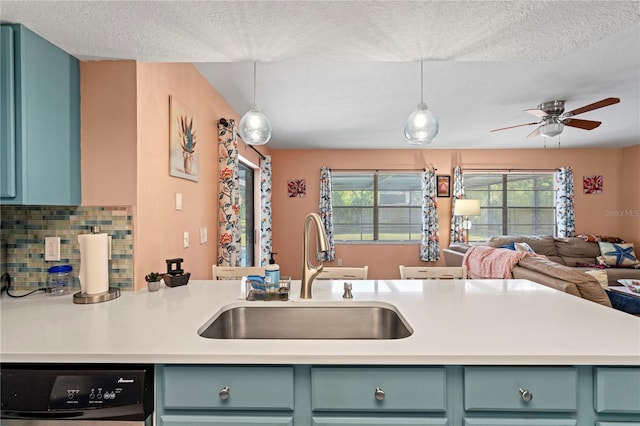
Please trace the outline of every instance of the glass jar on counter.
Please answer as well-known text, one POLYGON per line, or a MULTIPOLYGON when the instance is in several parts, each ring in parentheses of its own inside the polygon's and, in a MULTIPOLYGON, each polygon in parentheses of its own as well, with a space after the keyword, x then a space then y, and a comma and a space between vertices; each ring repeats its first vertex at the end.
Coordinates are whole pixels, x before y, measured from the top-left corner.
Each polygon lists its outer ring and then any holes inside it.
POLYGON ((58 265, 58 266, 49 267, 46 285, 46 294, 53 296, 57 296, 70 293, 72 290, 73 278, 72 271, 73 269, 71 265, 58 265))

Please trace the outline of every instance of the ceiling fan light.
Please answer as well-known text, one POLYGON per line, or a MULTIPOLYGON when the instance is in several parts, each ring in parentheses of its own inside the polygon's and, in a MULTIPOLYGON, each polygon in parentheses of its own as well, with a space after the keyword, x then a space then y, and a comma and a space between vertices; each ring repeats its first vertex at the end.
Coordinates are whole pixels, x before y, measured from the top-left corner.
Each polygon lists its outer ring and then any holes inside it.
POLYGON ((267 143, 271 137, 272 133, 272 126, 269 119, 260 109, 256 104, 253 104, 249 110, 244 115, 241 119, 239 124, 238 131, 245 143, 252 145, 263 145, 267 143))
POLYGON ((438 133, 439 129, 439 122, 435 115, 429 110, 424 102, 420 102, 415 110, 408 118, 404 127, 404 135, 408 142, 413 145, 423 145, 431 143, 438 133))
POLYGON ((547 137, 549 138, 554 137, 563 132, 564 124, 560 122, 551 123, 545 124, 540 127, 540 133, 543 137, 547 137))

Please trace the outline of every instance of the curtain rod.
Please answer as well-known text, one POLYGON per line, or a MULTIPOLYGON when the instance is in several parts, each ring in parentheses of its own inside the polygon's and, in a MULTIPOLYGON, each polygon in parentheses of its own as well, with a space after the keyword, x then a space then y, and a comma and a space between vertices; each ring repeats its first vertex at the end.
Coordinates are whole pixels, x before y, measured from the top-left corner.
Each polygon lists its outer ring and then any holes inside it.
MULTIPOLYGON (((369 171, 381 172, 379 171, 386 172, 414 172, 424 171, 428 170, 424 168, 420 169, 373 169, 369 168, 363 169, 336 169, 330 168, 331 171, 344 172, 352 172, 369 171)), ((432 168, 435 172, 438 168, 432 168)))
MULTIPOLYGON (((219 123, 223 125, 225 128, 229 128, 229 125, 231 125, 232 130, 235 135, 244 141, 238 132, 235 131, 235 122, 233 119, 227 120, 223 118, 220 118, 219 123)), ((252 145, 249 144, 245 142, 245 145, 252 149, 255 152, 259 155, 262 160, 266 160, 266 157, 261 153, 252 145)))
POLYGON ((552 169, 538 169, 528 168, 530 169, 522 168, 466 168, 462 167, 463 171, 463 172, 468 171, 523 171, 529 171, 533 172, 538 171, 555 171, 559 170, 558 168, 552 169))

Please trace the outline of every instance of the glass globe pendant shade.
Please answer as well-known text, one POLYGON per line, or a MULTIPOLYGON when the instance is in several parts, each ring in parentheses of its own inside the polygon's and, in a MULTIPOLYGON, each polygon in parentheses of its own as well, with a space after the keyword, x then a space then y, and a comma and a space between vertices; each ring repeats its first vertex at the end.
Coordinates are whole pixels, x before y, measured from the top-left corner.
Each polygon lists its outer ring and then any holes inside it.
POLYGON ((417 107, 417 108, 408 118, 404 127, 404 135, 408 142, 413 145, 423 145, 431 143, 438 133, 439 129, 439 123, 435 115, 429 110, 424 102, 420 102, 417 107))
POLYGON ((247 113, 246 112, 240 121, 238 131, 245 143, 252 145, 263 145, 268 142, 272 134, 272 127, 269 119, 260 109, 256 104, 253 104, 247 113))

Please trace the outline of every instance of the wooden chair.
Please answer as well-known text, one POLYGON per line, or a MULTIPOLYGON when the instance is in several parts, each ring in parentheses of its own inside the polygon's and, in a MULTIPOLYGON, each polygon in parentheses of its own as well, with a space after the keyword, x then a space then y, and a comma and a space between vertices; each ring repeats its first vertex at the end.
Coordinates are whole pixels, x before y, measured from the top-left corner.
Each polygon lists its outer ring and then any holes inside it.
POLYGON ((213 280, 223 279, 234 280, 240 280, 243 276, 254 275, 265 276, 265 267, 232 267, 212 265, 212 274, 213 280))
POLYGON ((320 274, 315 279, 323 279, 327 280, 332 279, 357 279, 366 280, 368 273, 368 266, 361 267, 324 267, 320 274))
POLYGON ((467 273, 466 266, 454 267, 406 267, 403 265, 399 265, 401 279, 467 279, 467 273))

